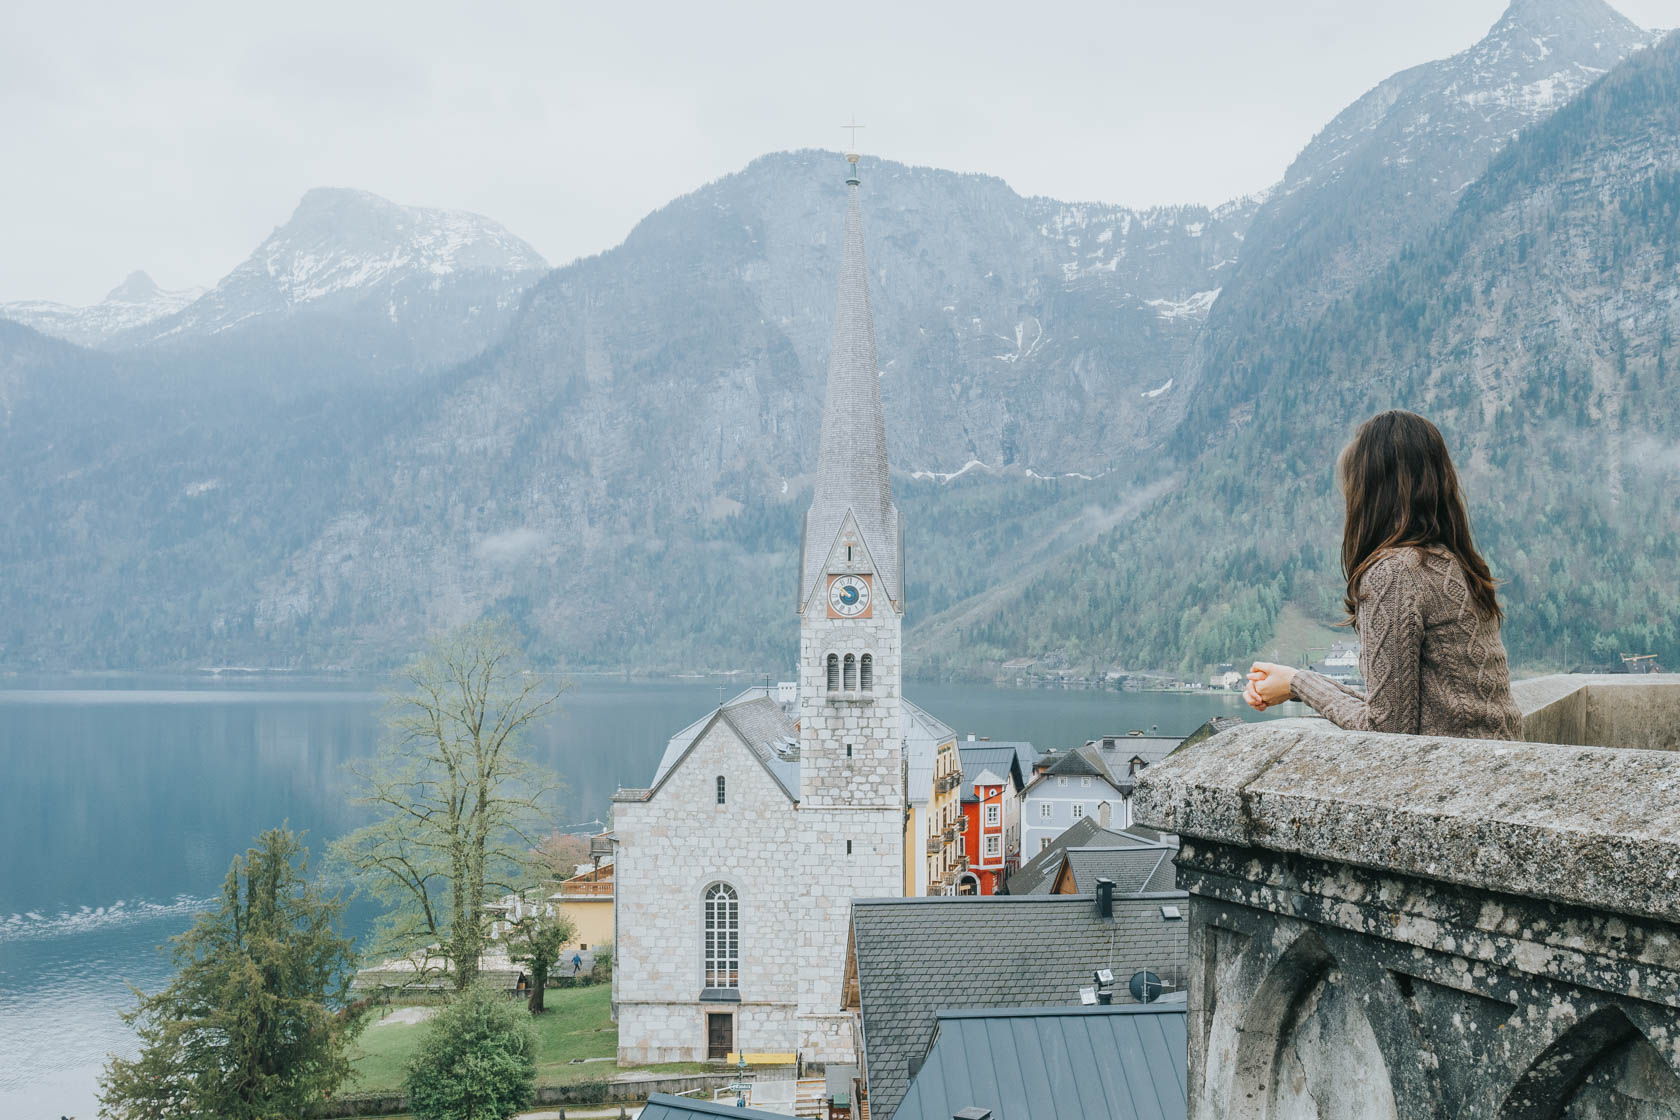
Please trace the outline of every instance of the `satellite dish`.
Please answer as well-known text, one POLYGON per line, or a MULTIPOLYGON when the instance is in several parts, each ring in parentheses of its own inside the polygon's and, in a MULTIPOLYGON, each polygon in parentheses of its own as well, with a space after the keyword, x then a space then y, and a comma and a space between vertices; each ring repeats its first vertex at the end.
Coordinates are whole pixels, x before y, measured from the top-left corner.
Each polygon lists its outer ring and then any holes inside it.
POLYGON ((1158 999, 1163 990, 1163 985, 1158 975, 1145 969, 1134 974, 1129 981, 1129 990, 1134 999, 1140 1003, 1150 1003, 1158 999))

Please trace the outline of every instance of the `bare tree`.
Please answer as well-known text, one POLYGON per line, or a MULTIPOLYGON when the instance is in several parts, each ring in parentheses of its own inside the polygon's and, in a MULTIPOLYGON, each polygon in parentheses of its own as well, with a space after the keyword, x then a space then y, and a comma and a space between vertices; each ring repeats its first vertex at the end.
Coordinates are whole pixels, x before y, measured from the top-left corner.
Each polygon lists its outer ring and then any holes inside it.
POLYGON ((536 826, 543 818, 544 800, 555 788, 526 757, 523 738, 530 725, 554 709, 565 686, 532 671, 520 647, 501 624, 479 621, 435 638, 427 652, 402 672, 403 684, 391 701, 386 742, 372 761, 350 766, 362 786, 354 802, 374 808, 377 820, 335 842, 332 855, 387 908, 373 950, 402 957, 420 974, 448 971, 459 990, 476 977, 491 918, 485 904, 522 884, 536 826))

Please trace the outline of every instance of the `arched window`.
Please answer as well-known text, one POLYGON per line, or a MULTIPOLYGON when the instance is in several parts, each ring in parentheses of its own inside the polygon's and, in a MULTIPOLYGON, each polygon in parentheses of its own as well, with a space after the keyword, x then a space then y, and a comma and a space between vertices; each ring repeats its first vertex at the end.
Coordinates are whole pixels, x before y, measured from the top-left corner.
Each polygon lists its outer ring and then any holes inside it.
POLYGON ((841 682, 840 675, 840 664, 838 656, 834 654, 829 654, 826 661, 827 691, 832 692, 839 691, 841 682))
POLYGON ((859 674, 859 687, 861 691, 871 691, 873 682, 873 663, 871 654, 866 653, 861 656, 859 674))
POLYGON ((843 665, 844 679, 844 691, 851 692, 857 690, 857 664, 855 656, 851 654, 846 654, 843 665))
POLYGON ((718 806, 726 804, 726 776, 719 775, 716 779, 716 798, 718 806))
POLYGON ((714 883, 704 892, 704 930, 703 947, 705 988, 739 988, 739 903, 735 888, 725 883, 714 883))

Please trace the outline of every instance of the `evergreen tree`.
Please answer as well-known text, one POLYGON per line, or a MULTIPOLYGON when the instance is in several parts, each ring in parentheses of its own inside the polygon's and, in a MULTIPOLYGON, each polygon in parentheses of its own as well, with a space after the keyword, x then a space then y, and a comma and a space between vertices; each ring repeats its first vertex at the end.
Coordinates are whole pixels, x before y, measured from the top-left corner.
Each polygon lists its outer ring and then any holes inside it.
POLYGON ((355 968, 352 940, 342 936, 343 901, 320 894, 307 880, 307 852, 297 835, 282 827, 263 833, 246 853, 231 862, 218 910, 200 915, 191 929, 175 938, 173 956, 178 972, 168 988, 149 996, 137 992, 140 1004, 122 1017, 138 1033, 142 1051, 134 1060, 111 1058, 101 1078, 101 1115, 126 1120, 162 1120, 167 1117, 204 1116, 240 1120, 299 1115, 334 1089, 350 1071, 346 1050, 359 1024, 344 1010, 355 968))
POLYGON ((504 1120, 528 1104, 534 1095, 536 1034, 529 1015, 501 992, 485 984, 473 984, 458 994, 434 1017, 408 1070, 406 1085, 413 1114, 421 1120, 504 1120))

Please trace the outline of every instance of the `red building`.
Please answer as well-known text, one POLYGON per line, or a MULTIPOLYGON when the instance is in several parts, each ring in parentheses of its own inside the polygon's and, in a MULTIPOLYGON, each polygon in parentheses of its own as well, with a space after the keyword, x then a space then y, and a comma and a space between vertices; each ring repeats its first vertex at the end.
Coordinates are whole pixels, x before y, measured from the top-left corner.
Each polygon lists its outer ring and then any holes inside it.
POLYGON ((1020 795, 1024 786, 1023 775, 1035 754, 1030 743, 998 743, 981 740, 958 744, 963 769, 960 825, 963 851, 967 865, 957 882, 957 894, 1002 894, 1007 877, 1020 865, 1020 795))

